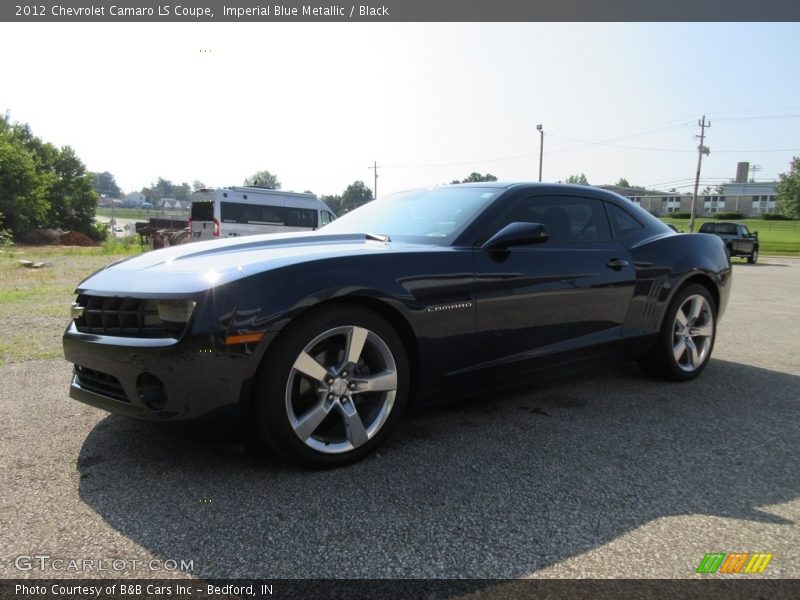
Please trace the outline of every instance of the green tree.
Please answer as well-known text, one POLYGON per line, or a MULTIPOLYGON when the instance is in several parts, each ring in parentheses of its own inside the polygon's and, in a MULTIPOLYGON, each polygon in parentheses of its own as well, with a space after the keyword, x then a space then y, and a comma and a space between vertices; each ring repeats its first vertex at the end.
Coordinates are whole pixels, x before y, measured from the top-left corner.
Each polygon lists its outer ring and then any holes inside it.
POLYGON ((172 193, 170 197, 183 202, 189 202, 192 190, 189 184, 185 182, 179 185, 174 185, 172 189, 172 193))
POLYGON ((206 185, 201 181, 199 180, 194 180, 192 183, 192 192, 197 191, 202 189, 206 189, 206 185))
POLYGON ((117 184, 113 175, 107 171, 100 173, 91 172, 92 179, 92 188, 97 194, 107 196, 113 198, 120 198, 122 195, 122 191, 117 184))
POLYGON ((342 212, 348 212, 372 200, 373 198, 372 190, 366 186, 364 182, 359 180, 349 185, 341 196, 342 212))
POLYGON ((340 215, 343 214, 342 195, 322 195, 320 199, 331 208, 336 215, 340 215))
POLYGON ((571 175, 566 179, 565 183, 569 184, 590 185, 584 173, 579 174, 581 175, 571 175))
POLYGON ((632 186, 630 185, 629 181, 625 178, 620 178, 618 182, 615 185, 619 187, 624 187, 628 188, 632 186))
POLYGON ((86 172, 85 166, 70 147, 64 147, 58 152, 53 166, 56 178, 51 188, 50 198, 51 204, 48 219, 51 223, 58 223, 60 227, 89 234, 93 232, 93 222, 96 210, 98 196, 92 189, 92 175, 86 172))
POLYGON ((15 237, 29 230, 44 226, 49 207, 47 195, 47 187, 37 171, 34 159, 24 147, 11 139, 7 132, 0 132, 0 211, 5 216, 0 228, 10 230, 15 237))
POLYGON ((94 235, 93 220, 96 208, 97 194, 91 190, 92 176, 87 173, 84 165, 68 145, 59 149, 35 136, 27 124, 11 124, 6 117, 0 119, 0 211, 5 215, 3 227, 11 230, 15 237, 32 229, 44 227, 58 227, 82 232, 90 235, 94 235))
POLYGON ((171 181, 158 177, 157 181, 153 183, 148 187, 142 188, 141 193, 151 205, 157 208, 163 208, 163 199, 171 197, 172 184, 171 181))
POLYGON ((273 174, 266 170, 262 170, 255 173, 251 176, 245 179, 244 185, 260 187, 268 189, 281 189, 281 184, 276 175, 273 174))
POLYGON ((497 181, 497 177, 490 173, 483 175, 477 172, 472 172, 469 176, 462 180, 453 180, 451 184, 465 183, 469 183, 488 182, 497 181))
POLYGON ((788 217, 796 219, 800 219, 800 158, 794 156, 790 164, 790 169, 789 173, 780 174, 780 181, 777 187, 777 208, 780 213, 788 217))

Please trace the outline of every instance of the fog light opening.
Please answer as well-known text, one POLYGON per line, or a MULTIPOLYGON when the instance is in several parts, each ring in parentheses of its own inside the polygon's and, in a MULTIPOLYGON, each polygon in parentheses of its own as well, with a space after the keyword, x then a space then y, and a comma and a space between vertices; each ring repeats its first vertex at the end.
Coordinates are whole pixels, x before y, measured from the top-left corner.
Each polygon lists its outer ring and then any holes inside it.
POLYGON ((144 373, 139 376, 137 383, 137 389, 140 401, 152 410, 156 411, 163 409, 167 401, 167 395, 166 388, 158 377, 149 373, 144 373))

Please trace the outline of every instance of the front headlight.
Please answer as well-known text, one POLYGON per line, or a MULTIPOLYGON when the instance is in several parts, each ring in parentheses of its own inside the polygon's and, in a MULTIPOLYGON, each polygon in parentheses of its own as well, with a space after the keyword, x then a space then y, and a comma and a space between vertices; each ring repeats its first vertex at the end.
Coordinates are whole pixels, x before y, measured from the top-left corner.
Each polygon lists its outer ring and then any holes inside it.
POLYGON ((156 303, 158 316, 162 321, 176 323, 187 323, 190 319, 196 304, 194 300, 158 300, 156 303))

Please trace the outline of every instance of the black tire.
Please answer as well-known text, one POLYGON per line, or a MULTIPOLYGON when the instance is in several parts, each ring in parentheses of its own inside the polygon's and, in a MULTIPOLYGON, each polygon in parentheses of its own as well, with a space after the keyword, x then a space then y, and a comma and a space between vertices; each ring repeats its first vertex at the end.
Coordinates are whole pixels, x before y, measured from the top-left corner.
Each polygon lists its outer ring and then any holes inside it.
POLYGON ((758 247, 755 247, 753 251, 747 258, 748 263, 751 264, 755 264, 757 261, 759 253, 759 251, 758 247))
POLYGON ((704 370, 711 356, 716 336, 716 307, 710 293, 704 286, 697 284, 689 284, 678 291, 666 311, 658 337, 646 356, 639 360, 639 364, 645 372, 657 377, 675 381, 687 381, 695 378, 704 370), (696 317, 691 313, 697 311, 696 317))
POLYGON ((337 305, 302 316, 300 322, 289 325, 266 355, 259 374, 254 407, 255 427, 260 440, 288 460, 303 466, 319 468, 340 467, 363 459, 383 443, 404 411, 408 398, 410 376, 406 350, 398 334, 382 317, 372 311, 349 305, 337 305), (355 364, 345 356, 352 347, 354 352, 360 348, 355 364))

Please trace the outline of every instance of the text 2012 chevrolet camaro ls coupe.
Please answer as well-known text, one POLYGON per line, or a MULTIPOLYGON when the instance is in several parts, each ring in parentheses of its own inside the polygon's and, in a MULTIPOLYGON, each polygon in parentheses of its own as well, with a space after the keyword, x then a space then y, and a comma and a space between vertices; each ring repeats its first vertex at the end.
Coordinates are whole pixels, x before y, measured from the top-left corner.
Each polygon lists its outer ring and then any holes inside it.
POLYGON ((284 456, 306 465, 336 466, 362 458, 381 444, 407 406, 524 381, 538 370, 610 354, 637 360, 648 373, 675 380, 690 380, 704 369, 712 353, 717 324, 729 297, 731 269, 724 245, 716 235, 676 234, 650 214, 620 196, 589 186, 483 183, 400 192, 369 203, 316 232, 260 236, 196 243, 155 251, 110 265, 79 284, 71 322, 63 338, 66 359, 75 364, 70 396, 115 413, 151 420, 180 420, 234 413, 252 424, 260 439, 284 456))

